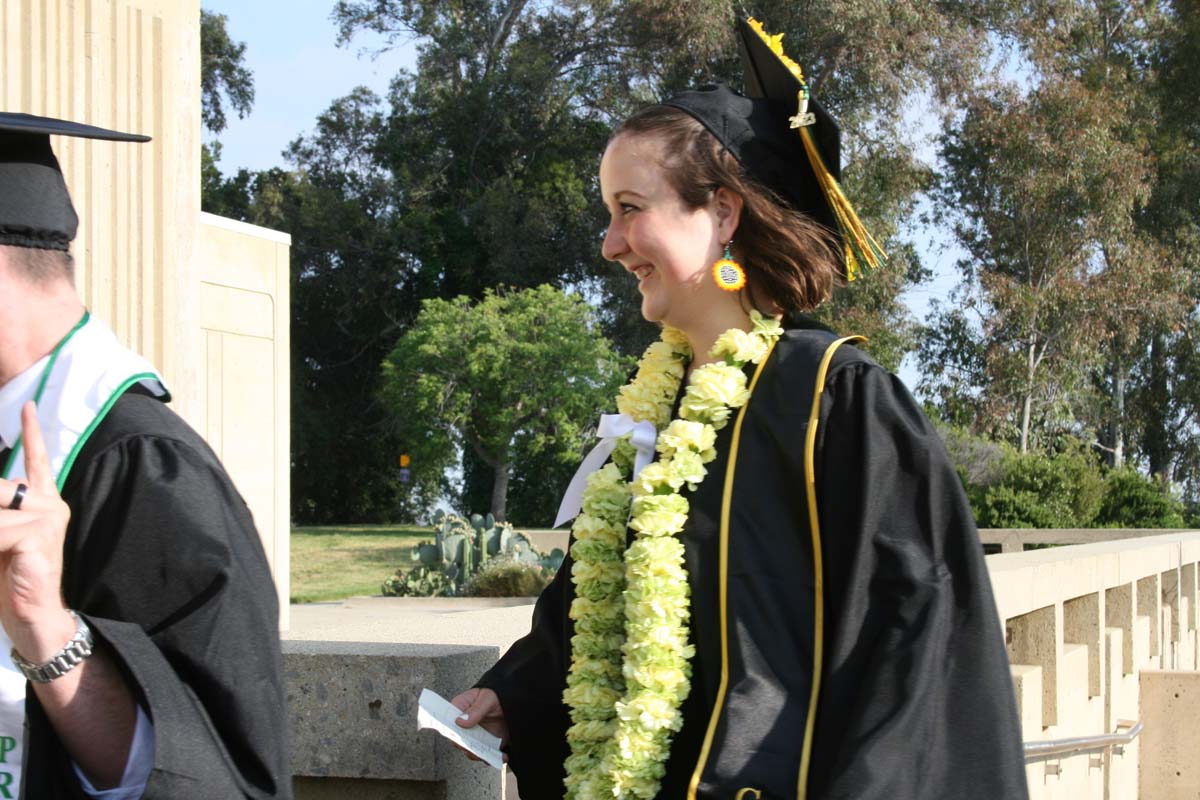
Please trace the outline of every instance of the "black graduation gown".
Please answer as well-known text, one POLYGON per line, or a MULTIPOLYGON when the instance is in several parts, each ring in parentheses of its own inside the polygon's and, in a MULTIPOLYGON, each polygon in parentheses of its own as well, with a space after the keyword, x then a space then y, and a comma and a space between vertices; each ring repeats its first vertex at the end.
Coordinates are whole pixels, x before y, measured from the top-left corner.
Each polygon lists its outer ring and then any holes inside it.
MULTIPOLYGON (((818 592, 803 465, 805 441, 819 362, 835 336, 798 316, 774 349, 745 412, 734 473, 726 543, 728 662, 722 665, 719 587, 722 550, 721 505, 734 424, 722 429, 706 480, 689 497, 692 509, 683 535, 692 594, 693 688, 683 707, 684 727, 674 739, 660 798, 687 798, 689 780, 699 770, 697 797, 924 800, 1011 800, 1028 796, 1020 735, 1008 662, 982 550, 966 498, 941 441, 901 382, 851 345, 837 350, 824 383, 814 455, 823 590, 818 592), (801 780, 802 751, 812 698, 816 636, 823 650, 807 773, 801 780), (719 713, 707 757, 702 751, 712 714, 719 713), (717 708, 723 669, 729 674, 723 700, 717 708), (819 633, 815 625, 818 603, 825 621, 819 633)), ((568 714, 560 699, 570 661, 570 559, 536 604, 531 633, 516 643, 477 684, 497 691, 510 729, 509 757, 523 800, 561 798, 568 714)))
MULTIPOLYGON (((163 404, 135 387, 118 401, 82 449, 62 491, 72 511, 64 549, 63 593, 67 604, 85 616, 97 638, 117 662, 154 725, 154 767, 142 797, 147 800, 227 800, 239 798, 291 798, 276 592, 249 510, 210 449, 197 434, 163 404)), ((31 690, 27 694, 27 743, 22 796, 31 800, 84 800, 68 756, 31 690)))

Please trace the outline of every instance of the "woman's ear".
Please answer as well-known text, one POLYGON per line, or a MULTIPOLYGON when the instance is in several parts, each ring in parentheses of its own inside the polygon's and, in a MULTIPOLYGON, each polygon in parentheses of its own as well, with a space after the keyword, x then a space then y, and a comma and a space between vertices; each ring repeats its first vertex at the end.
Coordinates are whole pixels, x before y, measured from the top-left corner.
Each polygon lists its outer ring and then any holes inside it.
POLYGON ((714 194, 713 202, 718 222, 718 234, 721 241, 726 242, 733 239, 740 223, 740 218, 744 203, 741 195, 725 187, 719 187, 714 194))

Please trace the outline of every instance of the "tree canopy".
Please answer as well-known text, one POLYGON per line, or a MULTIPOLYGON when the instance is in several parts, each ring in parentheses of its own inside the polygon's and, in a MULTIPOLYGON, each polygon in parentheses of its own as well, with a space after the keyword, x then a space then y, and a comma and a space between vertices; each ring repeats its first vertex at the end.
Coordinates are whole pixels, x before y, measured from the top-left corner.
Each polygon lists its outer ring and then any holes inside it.
POLYGON ((227 30, 228 16, 202 9, 200 29, 201 47, 201 116, 204 127, 215 134, 221 133, 227 126, 226 107, 242 118, 250 112, 254 101, 254 86, 253 75, 245 65, 245 43, 232 41, 227 30))
MULTIPOLYGON (((436 489, 427 475, 415 491, 398 483, 394 463, 403 435, 385 401, 379 366, 415 325, 427 301, 476 303, 545 285, 581 293, 595 309, 596 324, 621 354, 638 354, 655 331, 640 319, 638 294, 627 274, 598 254, 606 219, 594 175, 612 127, 636 106, 709 81, 741 82, 732 24, 736 14, 752 14, 777 31, 843 129, 843 187, 890 256, 887 266, 840 290, 816 315, 837 329, 870 336, 869 352, 890 369, 919 350, 923 395, 936 415, 1033 455, 1085 451, 1098 464, 1133 465, 1200 498, 1200 360, 1195 355, 1200 326, 1200 126, 1194 113, 1200 56, 1197 0, 1085 0, 957 2, 654 0, 342 0, 333 5, 331 35, 350 47, 365 33, 386 47, 416 46, 417 64, 395 76, 385 97, 360 89, 336 100, 288 150, 288 169, 221 175, 210 156, 205 169, 204 208, 292 233, 294 517, 299 521, 383 521, 408 514, 436 489), (930 276, 913 236, 920 208, 963 248, 959 286, 923 325, 906 310, 904 294, 930 276)), ((523 450, 509 476, 516 506, 537 517, 542 477, 570 459, 523 450)), ((463 505, 479 505, 494 487, 494 452, 469 446, 441 457, 461 460, 463 505)), ((235 71, 227 69, 213 122, 250 108, 235 71)), ((205 63, 240 65, 244 46, 230 41, 220 19, 220 36, 205 38, 205 63)))

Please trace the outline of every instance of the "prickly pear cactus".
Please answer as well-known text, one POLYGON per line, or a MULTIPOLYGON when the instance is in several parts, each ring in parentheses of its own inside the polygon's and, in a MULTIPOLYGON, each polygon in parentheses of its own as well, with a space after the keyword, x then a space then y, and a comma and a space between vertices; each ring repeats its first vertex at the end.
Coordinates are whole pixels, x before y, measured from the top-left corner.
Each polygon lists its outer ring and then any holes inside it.
POLYGON ((431 519, 435 530, 435 542, 422 542, 413 549, 412 558, 415 565, 406 572, 399 570, 385 582, 382 588, 385 595, 457 595, 490 558, 502 558, 553 572, 562 564, 563 552, 557 549, 548 556, 538 553, 525 535, 515 532, 509 522, 497 522, 492 514, 465 517, 438 510, 431 519))

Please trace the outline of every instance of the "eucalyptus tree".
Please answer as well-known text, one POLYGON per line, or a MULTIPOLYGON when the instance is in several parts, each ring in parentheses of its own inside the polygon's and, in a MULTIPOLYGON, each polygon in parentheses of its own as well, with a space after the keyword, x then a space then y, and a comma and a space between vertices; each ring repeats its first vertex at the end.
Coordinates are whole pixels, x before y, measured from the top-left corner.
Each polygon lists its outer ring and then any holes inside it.
POLYGON ((1095 131, 1081 132, 1075 121, 1082 110, 1070 84, 1046 84, 1026 98, 1013 87, 998 83, 969 100, 964 118, 944 136, 942 153, 947 169, 939 200, 952 214, 955 236, 968 255, 959 263, 968 281, 979 288, 970 294, 971 302, 983 305, 981 330, 987 384, 983 409, 992 434, 1010 438, 1026 453, 1033 433, 1050 432, 1072 419, 1071 407, 1085 387, 1093 332, 1084 327, 1095 322, 1089 311, 1094 303, 1089 278, 1094 252, 1085 221, 1089 209, 1120 176, 1110 174, 1115 164, 1104 157, 1108 147, 1090 148, 1095 131), (1097 178, 1095 193, 1088 190, 1090 179, 1097 178), (1064 136, 1063 121, 1071 120, 1064 136))
POLYGON ((1151 333, 1149 349, 1136 383, 1133 405, 1141 412, 1140 449, 1152 474, 1183 483, 1193 504, 1200 503, 1200 356, 1200 316, 1196 313, 1200 298, 1200 120, 1195 113, 1200 96, 1195 77, 1200 73, 1200 4, 1194 0, 1174 0, 1164 12, 1165 21, 1154 43, 1150 63, 1157 79, 1145 91, 1156 100, 1159 112, 1154 119, 1153 145, 1156 158, 1156 179, 1151 201, 1138 221, 1164 249, 1164 264, 1183 285, 1184 313, 1158 323, 1151 333))
MULTIPOLYGON (((1110 2, 1106 0, 1011 1, 994 3, 992 23, 1009 44, 1019 67, 1008 71, 1008 80, 981 84, 946 138, 944 201, 969 200, 959 211, 956 236, 970 254, 962 265, 966 290, 980 310, 978 332, 989 353, 985 381, 975 391, 988 397, 993 425, 1007 413, 1021 420, 1006 429, 1025 445, 1034 426, 1048 444, 1065 429, 1092 443, 1115 467, 1140 450, 1147 417, 1144 402, 1148 346, 1154 330, 1177 327, 1186 317, 1186 281, 1178 268, 1178 250, 1146 221, 1162 189, 1162 73, 1155 56, 1173 25, 1171 5, 1154 2, 1110 2), (999 279, 1004 263, 1024 259, 1030 267, 1021 286, 999 279), (1024 326, 1024 335, 1004 342, 1015 319, 1024 326), (1048 412, 1039 424, 1032 412, 1037 406, 1048 412)), ((923 361, 930 366, 935 352, 928 347, 923 361)), ((955 322, 948 314, 940 324, 955 322)))

